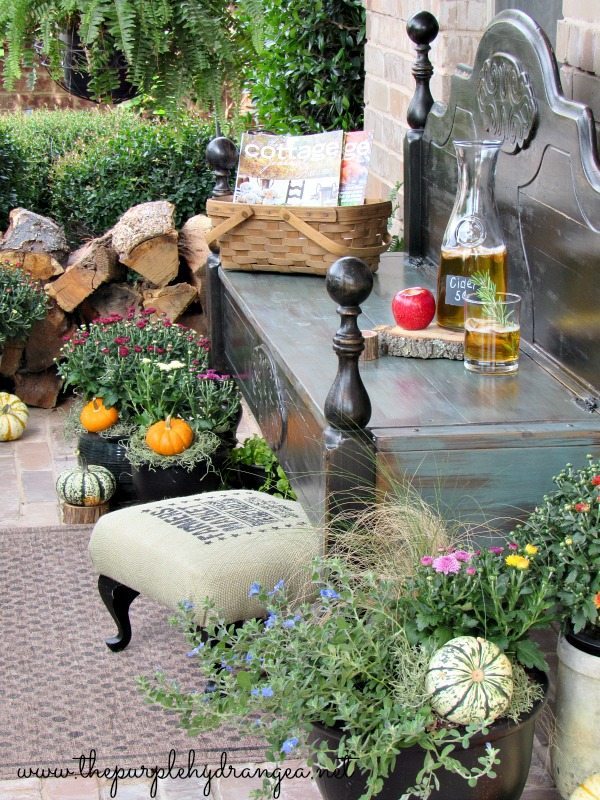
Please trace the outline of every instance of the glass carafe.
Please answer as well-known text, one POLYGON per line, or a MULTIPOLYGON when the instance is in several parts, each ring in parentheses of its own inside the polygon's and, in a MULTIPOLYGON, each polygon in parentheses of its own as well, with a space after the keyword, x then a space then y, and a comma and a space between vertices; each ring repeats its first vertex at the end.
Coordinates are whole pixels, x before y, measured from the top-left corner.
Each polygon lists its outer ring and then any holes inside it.
POLYGON ((498 292, 507 292, 507 253, 500 226, 494 195, 495 166, 502 142, 493 140, 454 141, 458 162, 458 186, 454 206, 442 241, 437 291, 437 322, 441 327, 461 330, 464 326, 464 297, 477 290, 477 285, 472 279, 474 272, 488 272, 498 292))

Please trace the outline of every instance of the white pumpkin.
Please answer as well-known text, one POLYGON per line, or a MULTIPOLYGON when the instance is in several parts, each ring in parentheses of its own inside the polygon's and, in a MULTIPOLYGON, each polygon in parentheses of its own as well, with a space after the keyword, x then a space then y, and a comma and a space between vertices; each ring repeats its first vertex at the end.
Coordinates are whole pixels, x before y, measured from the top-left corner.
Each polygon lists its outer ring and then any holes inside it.
POLYGON ((21 437, 26 427, 28 419, 29 413, 27 406, 15 395, 5 392, 0 392, 0 441, 12 441, 21 437))
POLYGON ((596 773, 586 778, 573 792, 570 796, 569 800, 600 800, 600 773, 596 773))
POLYGON ((464 725, 473 723, 492 722, 504 713, 509 706, 513 690, 512 667, 510 661, 495 644, 479 637, 461 636, 451 640, 432 655, 426 676, 426 688, 433 709, 441 717, 451 722, 464 725))

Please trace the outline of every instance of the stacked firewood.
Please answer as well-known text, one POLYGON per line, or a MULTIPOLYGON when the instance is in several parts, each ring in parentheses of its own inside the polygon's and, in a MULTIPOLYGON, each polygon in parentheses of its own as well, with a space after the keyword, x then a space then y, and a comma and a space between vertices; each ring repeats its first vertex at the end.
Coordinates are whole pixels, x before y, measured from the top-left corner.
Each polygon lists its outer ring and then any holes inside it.
POLYGON ((45 319, 35 323, 26 342, 19 347, 5 347, 0 360, 0 376, 13 381, 15 393, 28 405, 49 408, 55 406, 62 386, 53 363, 65 339, 80 323, 113 313, 126 314, 128 309, 154 309, 154 313, 189 326, 202 334, 206 333, 203 275, 209 252, 203 234, 211 223, 201 214, 188 220, 178 232, 174 223, 174 206, 165 200, 139 204, 127 211, 110 231, 70 252, 62 228, 50 219, 20 208, 11 211, 9 226, 0 243, 0 262, 23 269, 43 284, 50 299, 50 309, 45 319))

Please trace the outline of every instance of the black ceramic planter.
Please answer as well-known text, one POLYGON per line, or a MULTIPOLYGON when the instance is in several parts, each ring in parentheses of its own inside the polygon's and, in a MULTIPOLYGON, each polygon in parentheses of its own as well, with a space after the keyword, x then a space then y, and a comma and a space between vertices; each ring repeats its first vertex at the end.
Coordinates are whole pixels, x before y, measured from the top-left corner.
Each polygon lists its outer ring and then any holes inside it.
MULTIPOLYGON (((475 787, 469 787, 466 781, 455 774, 442 770, 436 773, 440 782, 440 790, 432 792, 430 800, 519 800, 525 786, 531 762, 535 724, 536 719, 544 704, 542 700, 517 724, 507 721, 500 721, 491 726, 487 735, 480 734, 471 738, 470 745, 467 749, 458 748, 451 754, 465 766, 470 768, 478 765, 478 759, 486 754, 486 743, 490 742, 499 752, 500 764, 497 769, 497 777, 493 779, 486 777, 480 778, 475 787)), ((383 790, 376 796, 377 800, 398 800, 406 789, 415 784, 417 774, 423 768, 424 752, 418 745, 402 750, 397 759, 395 769, 385 781, 383 790)), ((320 775, 313 770, 315 782, 324 800, 357 800, 364 793, 366 784, 364 776, 356 771, 351 777, 344 775, 320 775)), ((309 739, 312 745, 325 740, 336 751, 341 734, 339 730, 315 726, 309 739)), ((548 685, 546 677, 540 675, 537 679, 544 682, 545 693, 548 685)))
POLYGON ((577 634, 570 632, 565 635, 566 640, 574 647, 583 652, 600 658, 600 629, 595 629, 585 629, 577 634))
POLYGON ((99 465, 108 468, 116 479, 117 489, 111 500, 111 505, 128 504, 135 500, 135 491, 132 478, 132 468, 126 456, 126 442, 120 437, 106 437, 87 432, 80 435, 78 442, 78 447, 81 458, 89 465, 99 465))
POLYGON ((133 480, 137 501, 141 503, 186 496, 203 492, 217 490, 220 486, 220 474, 208 469, 206 462, 201 462, 190 471, 178 466, 152 470, 144 464, 136 468, 132 468, 133 480))
POLYGON ((265 482, 266 476, 265 469, 260 465, 236 464, 231 468, 229 478, 233 488, 240 489, 259 490, 265 482))

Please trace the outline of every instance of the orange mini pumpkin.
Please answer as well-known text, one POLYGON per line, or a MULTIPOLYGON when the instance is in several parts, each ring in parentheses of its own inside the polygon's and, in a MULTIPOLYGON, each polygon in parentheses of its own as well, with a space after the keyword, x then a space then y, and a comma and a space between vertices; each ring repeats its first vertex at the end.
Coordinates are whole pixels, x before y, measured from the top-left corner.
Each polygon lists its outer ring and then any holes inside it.
POLYGON ((118 411, 115 407, 105 408, 102 398, 95 398, 85 405, 80 414, 80 422, 85 429, 90 432, 100 432, 110 427, 118 421, 119 417, 118 411))
POLYGON ((145 441, 149 448, 160 455, 170 456, 179 454, 189 448, 193 441, 194 435, 192 428, 183 419, 167 417, 167 420, 162 420, 150 426, 146 434, 145 441))

